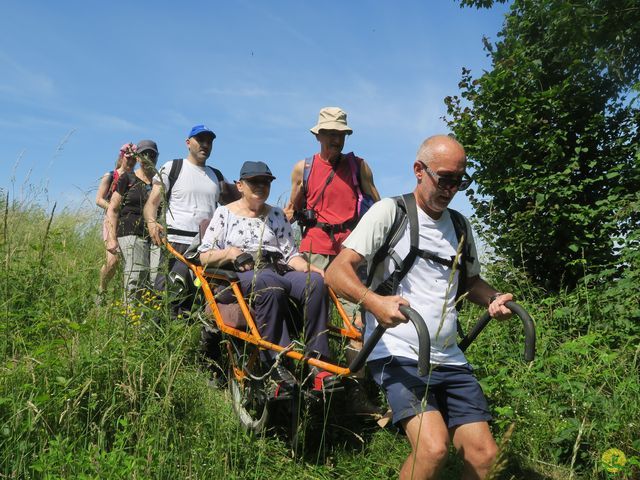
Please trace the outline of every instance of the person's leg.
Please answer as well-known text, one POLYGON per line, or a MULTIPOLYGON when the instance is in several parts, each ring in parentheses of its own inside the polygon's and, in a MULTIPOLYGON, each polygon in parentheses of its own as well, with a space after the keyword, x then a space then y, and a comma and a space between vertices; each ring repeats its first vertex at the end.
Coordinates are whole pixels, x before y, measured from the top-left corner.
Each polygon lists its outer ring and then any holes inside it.
POLYGON ((124 293, 125 301, 128 299, 129 295, 135 288, 135 282, 137 274, 134 270, 134 260, 135 238, 134 234, 125 236, 118 237, 118 243, 122 255, 123 265, 123 269, 124 293))
POLYGON ((99 293, 105 293, 109 282, 114 275, 117 267, 118 261, 118 256, 106 250, 105 264, 101 267, 100 271, 99 280, 99 293))
POLYGON ((133 268, 135 279, 135 286, 134 286, 136 294, 140 295, 140 293, 148 281, 149 275, 150 249, 150 242, 139 236, 135 236, 133 252, 133 268))
POLYGON ((487 422, 491 420, 491 416, 487 402, 482 390, 469 365, 447 366, 442 369, 445 379, 443 383, 444 387, 440 393, 441 397, 440 401, 448 419, 447 423, 455 447, 461 455, 465 465, 462 479, 480 479, 485 477, 489 471, 497 453, 497 447, 490 430, 487 422))
POLYGON ((283 278, 289 281, 289 294, 301 307, 304 324, 305 351, 308 355, 318 357, 324 360, 328 360, 330 356, 327 333, 327 325, 328 315, 326 290, 322 276, 317 273, 309 273, 293 271, 285 274, 283 278))
POLYGON ((435 478, 445 462, 448 454, 449 439, 448 420, 441 403, 441 392, 443 381, 443 376, 439 369, 432 369, 427 376, 419 376, 417 372, 417 360, 400 357, 389 357, 368 362, 373 379, 384 389, 389 405, 393 412, 393 422, 403 427, 413 449, 401 468, 400 478, 428 479, 435 478))
POLYGON ((118 237, 119 246, 123 256, 124 286, 126 300, 130 300, 132 295, 135 295, 141 287, 148 273, 148 253, 147 242, 140 237, 133 235, 118 237))
POLYGON ((435 479, 445 462, 448 454, 449 440, 449 433, 441 413, 437 411, 428 411, 404 420, 401 422, 412 448, 400 471, 399 479, 435 479))
POLYGON ((462 480, 477 480, 485 478, 489 472, 495 460, 498 450, 496 443, 490 430, 487 422, 476 422, 457 426, 452 429, 453 443, 457 451, 461 454, 464 461, 464 468, 462 476, 462 480))
POLYGON ((152 286, 154 285, 157 277, 160 265, 161 251, 161 247, 153 244, 148 240, 147 241, 149 244, 149 285, 152 286))
MULTIPOLYGON (((180 314, 186 313, 190 310, 191 304, 190 294, 191 288, 191 280, 188 266, 181 262, 164 248, 162 247, 159 270, 155 281, 154 288, 158 294, 164 293, 168 295, 171 304, 170 313, 173 319, 178 318, 180 314)), ((171 243, 171 246, 179 253, 183 255, 190 245, 178 243, 171 243)))
MULTIPOLYGON (((366 387, 366 374, 364 367, 353 373, 350 377, 345 379, 344 386, 347 392, 348 401, 345 407, 352 413, 368 415, 381 415, 384 411, 370 397, 366 387)), ((350 302, 342 298, 338 298, 344 310, 346 315, 353 323, 356 328, 363 331, 364 327, 359 309, 355 303, 350 302)), ((331 255, 313 254, 306 253, 308 261, 315 266, 325 270, 336 256, 331 255)), ((345 358, 348 365, 356 358, 362 348, 362 342, 351 338, 345 348, 345 358)), ((358 273, 363 282, 366 280, 366 266, 364 263, 358 273)))
MULTIPOLYGON (((284 282, 278 274, 270 270, 261 270, 259 271, 237 272, 240 283, 241 289, 249 305, 254 311, 256 325, 264 340, 283 346, 288 346, 291 342, 286 320, 288 313, 288 301, 287 292, 288 282, 284 282)), ((275 358, 276 352, 264 350, 264 357, 271 360, 275 358)))

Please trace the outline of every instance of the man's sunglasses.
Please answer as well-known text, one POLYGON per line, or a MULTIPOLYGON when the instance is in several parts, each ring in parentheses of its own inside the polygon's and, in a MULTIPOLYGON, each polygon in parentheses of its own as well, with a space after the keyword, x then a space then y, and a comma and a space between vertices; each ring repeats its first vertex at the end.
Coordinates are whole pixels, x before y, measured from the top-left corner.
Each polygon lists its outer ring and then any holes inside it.
POLYGON ((449 190, 455 188, 460 191, 467 189, 472 184, 472 179, 466 173, 461 176, 440 175, 432 170, 425 164, 421 160, 419 162, 430 176, 436 180, 438 188, 442 190, 449 190))

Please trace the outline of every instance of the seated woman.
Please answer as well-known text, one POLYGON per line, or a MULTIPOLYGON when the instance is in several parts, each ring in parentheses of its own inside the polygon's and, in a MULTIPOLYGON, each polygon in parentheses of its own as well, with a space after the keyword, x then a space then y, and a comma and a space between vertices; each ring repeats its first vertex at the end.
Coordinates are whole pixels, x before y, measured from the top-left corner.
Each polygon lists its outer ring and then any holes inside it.
MULTIPOLYGON (((286 347, 292 342, 287 324, 291 298, 301 309, 304 320, 305 352, 306 356, 329 360, 329 349, 326 331, 328 311, 323 271, 309 264, 298 253, 290 225, 281 209, 267 204, 271 183, 275 178, 266 164, 262 162, 244 162, 236 185, 242 197, 235 202, 217 208, 204 236, 199 250, 202 265, 223 266, 228 263, 234 263, 238 272, 241 289, 255 313, 255 321, 264 340, 286 347)), ((315 384, 326 390, 335 387, 339 378, 313 369, 315 384)), ((218 301, 226 304, 235 300, 229 289, 219 296, 218 301)), ((265 350, 263 360, 269 363, 274 363, 276 352, 265 350)), ((275 367, 273 371, 277 381, 286 381, 285 375, 275 367)))

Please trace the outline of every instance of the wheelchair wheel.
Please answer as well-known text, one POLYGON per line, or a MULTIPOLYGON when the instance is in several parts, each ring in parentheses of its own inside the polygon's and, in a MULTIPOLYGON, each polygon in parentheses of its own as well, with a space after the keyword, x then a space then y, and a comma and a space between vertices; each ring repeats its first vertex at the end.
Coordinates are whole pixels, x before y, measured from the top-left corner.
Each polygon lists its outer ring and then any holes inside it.
POLYGON ((249 344, 240 342, 243 344, 234 346, 234 357, 231 362, 228 385, 234 411, 243 429, 248 432, 257 434, 267 430, 269 422, 269 396, 267 390, 267 381, 260 378, 264 375, 257 348, 249 344), (241 347, 242 351, 235 347, 241 347))

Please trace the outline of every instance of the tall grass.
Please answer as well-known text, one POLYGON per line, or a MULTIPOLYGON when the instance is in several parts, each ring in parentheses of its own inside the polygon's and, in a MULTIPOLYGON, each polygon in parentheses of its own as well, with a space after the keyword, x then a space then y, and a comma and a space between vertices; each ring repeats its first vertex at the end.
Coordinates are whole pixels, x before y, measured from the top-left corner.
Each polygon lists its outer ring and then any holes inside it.
MULTIPOLYGON (((93 302, 103 251, 95 218, 89 213, 44 209, 35 204, 16 204, 4 193, 1 197, 0 276, 0 475, 7 478, 381 478, 393 478, 410 449, 405 438, 394 430, 366 430, 355 443, 342 442, 331 419, 326 419, 326 437, 333 440, 323 455, 293 458, 289 446, 278 437, 245 435, 233 415, 227 392, 207 386, 207 375, 200 370, 198 356, 199 326, 171 321, 144 305, 132 310, 121 306, 121 283, 114 280, 107 305, 97 308, 93 302), (160 323, 150 322, 152 312, 160 323)), ((640 456, 639 329, 633 322, 611 321, 606 305, 599 305, 600 288, 588 285, 570 294, 547 298, 511 267, 497 266, 493 273, 501 288, 512 291, 536 319, 538 332, 538 357, 532 365, 522 363, 522 329, 518 322, 493 322, 468 351, 495 414, 493 429, 498 437, 506 436, 499 472, 493 478, 634 478, 639 470, 631 464, 640 456), (611 447, 621 449, 629 460, 619 472, 606 472, 600 458, 611 447)), ((456 478, 461 466, 453 457, 442 478, 456 478)), ((468 310, 464 319, 476 318, 478 310, 468 310)))

